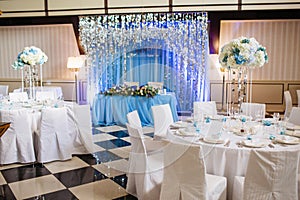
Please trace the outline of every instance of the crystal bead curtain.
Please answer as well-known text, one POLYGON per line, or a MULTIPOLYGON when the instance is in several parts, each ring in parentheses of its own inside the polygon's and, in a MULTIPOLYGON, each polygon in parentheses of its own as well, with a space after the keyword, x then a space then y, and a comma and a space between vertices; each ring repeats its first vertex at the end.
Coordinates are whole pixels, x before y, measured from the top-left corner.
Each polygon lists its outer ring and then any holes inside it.
POLYGON ((207 12, 197 12, 195 13, 152 13, 120 15, 81 16, 79 24, 80 41, 85 50, 88 57, 88 98, 90 102, 96 94, 104 91, 113 86, 122 84, 126 81, 138 81, 141 85, 145 84, 149 81, 163 82, 165 89, 170 92, 174 92, 178 100, 178 109, 187 111, 192 109, 193 101, 204 101, 209 99, 209 86, 207 70, 208 41, 207 24, 207 12))

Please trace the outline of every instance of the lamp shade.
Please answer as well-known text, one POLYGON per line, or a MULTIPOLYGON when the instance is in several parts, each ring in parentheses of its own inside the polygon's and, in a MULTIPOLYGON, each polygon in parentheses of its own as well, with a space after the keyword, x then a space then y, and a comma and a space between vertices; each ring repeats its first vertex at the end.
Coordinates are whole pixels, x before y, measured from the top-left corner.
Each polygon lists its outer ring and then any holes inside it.
POLYGON ((85 57, 83 56, 79 56, 77 57, 68 57, 67 68, 73 71, 79 71, 80 68, 84 65, 85 57))

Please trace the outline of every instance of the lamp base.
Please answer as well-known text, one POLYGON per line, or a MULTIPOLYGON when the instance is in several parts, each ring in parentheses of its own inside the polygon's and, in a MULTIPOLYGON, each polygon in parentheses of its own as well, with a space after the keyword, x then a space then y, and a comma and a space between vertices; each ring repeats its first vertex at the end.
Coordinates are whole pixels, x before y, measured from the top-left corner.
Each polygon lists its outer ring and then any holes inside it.
POLYGON ((78 72, 80 69, 81 68, 67 68, 72 72, 78 72))

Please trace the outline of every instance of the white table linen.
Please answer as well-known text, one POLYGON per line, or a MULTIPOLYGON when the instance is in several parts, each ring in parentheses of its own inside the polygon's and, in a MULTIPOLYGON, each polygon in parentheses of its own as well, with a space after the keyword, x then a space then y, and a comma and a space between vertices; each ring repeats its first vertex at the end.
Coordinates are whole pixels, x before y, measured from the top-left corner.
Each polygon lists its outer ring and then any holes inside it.
MULTIPOLYGON (((204 123, 198 136, 182 136, 175 133, 179 130, 173 129, 168 129, 168 134, 167 136, 170 141, 174 141, 186 143, 200 144, 202 147, 205 160, 207 173, 226 177, 228 182, 227 189, 228 187, 227 196, 229 200, 232 198, 232 192, 234 177, 237 176, 245 176, 245 174, 250 154, 252 148, 243 146, 240 145, 240 142, 247 139, 247 135, 240 136, 231 132, 223 131, 222 135, 220 139, 224 139, 223 144, 211 144, 198 139, 208 135, 210 137, 217 133, 211 133, 208 131, 210 127, 210 123, 204 123), (230 142, 228 145, 228 141, 230 142)), ((270 134, 275 134, 275 126, 266 126, 260 125, 255 122, 249 122, 253 128, 254 127, 258 126, 258 131, 256 135, 251 135, 254 141, 256 140, 265 140, 270 142, 268 138, 269 138, 270 134)), ((270 151, 274 151, 287 149, 292 150, 300 150, 300 144, 292 145, 270 144, 272 145, 266 145, 260 150, 270 151)), ((234 127, 238 124, 242 123, 238 121, 233 121, 227 120, 228 126, 228 131, 234 127)))

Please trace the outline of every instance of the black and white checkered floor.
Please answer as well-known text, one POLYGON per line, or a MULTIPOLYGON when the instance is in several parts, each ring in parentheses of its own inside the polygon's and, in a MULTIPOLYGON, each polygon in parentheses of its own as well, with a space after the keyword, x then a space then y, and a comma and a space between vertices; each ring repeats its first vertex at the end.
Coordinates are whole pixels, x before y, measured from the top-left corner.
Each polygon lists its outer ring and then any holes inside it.
MULTIPOLYGON (((40 199, 46 200, 50 199, 69 200, 79 199, 86 200, 98 199, 96 200, 109 199, 137 199, 126 193, 126 188, 127 178, 125 173, 128 165, 128 159, 131 146, 129 136, 125 127, 118 126, 111 126, 107 127, 93 127, 94 151, 94 155, 75 155, 71 160, 54 162, 43 164, 16 164, 0 166, 0 200, 27 199, 27 200, 40 199)), ((145 135, 149 137, 153 137, 153 128, 146 127, 144 130, 145 135)))

